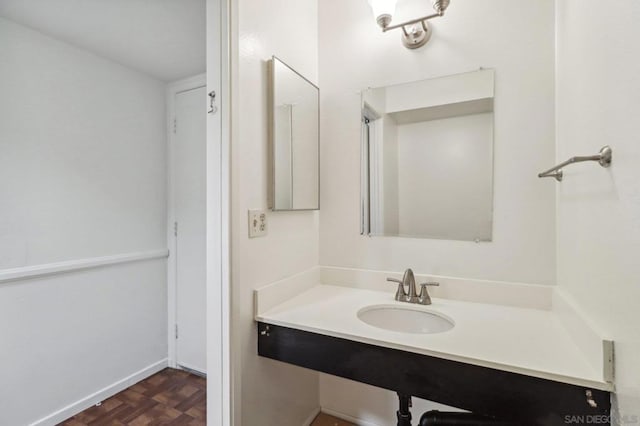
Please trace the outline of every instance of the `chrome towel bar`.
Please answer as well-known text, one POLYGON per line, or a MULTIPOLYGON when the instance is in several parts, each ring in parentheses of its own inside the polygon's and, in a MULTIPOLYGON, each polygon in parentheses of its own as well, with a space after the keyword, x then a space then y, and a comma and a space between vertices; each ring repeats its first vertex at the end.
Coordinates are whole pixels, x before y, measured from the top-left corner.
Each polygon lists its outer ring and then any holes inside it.
POLYGON ((571 164, 590 161, 598 162, 602 167, 606 168, 610 166, 612 162, 612 149, 608 146, 604 146, 597 155, 589 156, 575 156, 543 172, 538 174, 538 178, 553 177, 559 182, 563 181, 563 173, 562 168, 571 164))

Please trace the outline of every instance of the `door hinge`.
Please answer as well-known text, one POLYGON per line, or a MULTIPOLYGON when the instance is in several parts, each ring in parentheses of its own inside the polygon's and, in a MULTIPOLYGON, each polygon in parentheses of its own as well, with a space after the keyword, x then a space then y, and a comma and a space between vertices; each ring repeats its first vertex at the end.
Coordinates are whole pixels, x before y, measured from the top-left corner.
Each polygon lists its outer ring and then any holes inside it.
POLYGON ((178 326, 179 325, 175 324, 175 339, 178 339, 178 326))
POLYGON ((174 222, 174 236, 177 237, 178 235, 178 222, 174 222))
POLYGON ((177 119, 178 118, 174 117, 173 122, 173 133, 176 134, 177 132, 177 119))

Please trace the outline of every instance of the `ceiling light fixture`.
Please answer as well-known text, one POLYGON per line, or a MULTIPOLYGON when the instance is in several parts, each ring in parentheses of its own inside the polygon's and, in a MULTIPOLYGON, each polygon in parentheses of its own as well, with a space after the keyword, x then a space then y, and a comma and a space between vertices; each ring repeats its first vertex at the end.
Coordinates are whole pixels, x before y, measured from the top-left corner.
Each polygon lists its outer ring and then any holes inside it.
POLYGON ((399 28, 403 30, 402 41, 404 46, 410 49, 415 49, 423 46, 430 40, 432 31, 427 21, 434 18, 443 16, 450 3, 450 0, 432 0, 433 7, 436 13, 394 25, 391 24, 397 0, 368 0, 378 24, 384 32, 399 28))

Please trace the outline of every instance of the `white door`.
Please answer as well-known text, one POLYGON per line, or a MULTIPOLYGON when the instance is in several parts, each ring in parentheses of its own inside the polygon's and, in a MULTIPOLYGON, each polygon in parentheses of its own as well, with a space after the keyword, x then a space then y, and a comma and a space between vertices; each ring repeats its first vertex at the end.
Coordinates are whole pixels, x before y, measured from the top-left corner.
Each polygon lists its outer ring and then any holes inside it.
POLYGON ((206 89, 202 87, 175 94, 175 143, 173 149, 175 161, 174 190, 176 230, 176 317, 177 321, 176 338, 176 360, 178 365, 206 374, 206 117, 206 89))

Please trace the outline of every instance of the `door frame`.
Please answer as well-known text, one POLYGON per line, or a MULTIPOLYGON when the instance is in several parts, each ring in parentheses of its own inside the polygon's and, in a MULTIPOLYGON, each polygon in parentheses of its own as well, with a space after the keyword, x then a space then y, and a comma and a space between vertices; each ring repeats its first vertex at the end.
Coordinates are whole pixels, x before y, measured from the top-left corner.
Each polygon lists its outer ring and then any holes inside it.
POLYGON ((207 207, 207 265, 207 317, 206 321, 207 337, 207 426, 230 426, 234 423, 232 391, 233 384, 231 354, 231 315, 230 252, 231 112, 232 32, 237 30, 231 26, 231 0, 206 0, 206 74, 172 83, 167 86, 167 169, 168 173, 167 220, 167 242, 170 249, 167 272, 168 284, 168 366, 176 367, 176 347, 174 326, 176 318, 176 295, 175 238, 173 228, 175 220, 173 186, 173 118, 175 114, 175 96, 177 92, 194 88, 202 84, 204 78, 207 93, 216 92, 217 113, 207 115, 206 165, 207 207), (221 337, 213 342, 212 335, 221 337))
POLYGON ((238 421, 233 415, 233 401, 231 395, 233 385, 231 370, 236 367, 231 361, 231 304, 232 296, 230 280, 230 189, 231 175, 230 171, 231 157, 231 117, 232 113, 231 92, 232 67, 231 52, 232 32, 237 31, 231 24, 231 0, 206 0, 207 28, 207 92, 216 91, 217 114, 208 114, 207 123, 207 308, 207 336, 220 335, 220 340, 207 339, 207 370, 209 374, 207 382, 207 426, 229 426, 238 421))
MULTIPOLYGON (((176 112, 175 103, 175 97, 180 93, 199 88, 206 87, 206 74, 201 74, 168 84, 166 89, 167 135, 167 230, 167 244, 169 251, 169 255, 167 263, 167 304, 168 314, 167 318, 168 364, 170 368, 178 368, 177 359, 176 327, 177 323, 177 259, 176 255, 177 247, 177 240, 174 225, 176 221, 176 184, 175 180, 176 166, 176 153, 175 148, 176 134, 174 133, 176 112)), ((206 108, 205 100, 203 100, 203 108, 206 108)))

